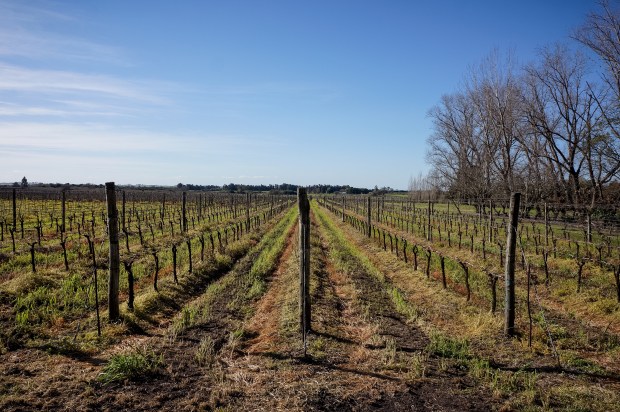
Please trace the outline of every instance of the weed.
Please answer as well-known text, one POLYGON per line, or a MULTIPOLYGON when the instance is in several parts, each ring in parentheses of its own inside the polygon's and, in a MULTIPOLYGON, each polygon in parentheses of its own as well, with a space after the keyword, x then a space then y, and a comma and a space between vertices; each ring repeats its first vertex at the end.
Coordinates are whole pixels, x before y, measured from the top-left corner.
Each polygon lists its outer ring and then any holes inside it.
POLYGON ((417 379, 425 377, 426 371, 426 364, 427 358, 425 354, 421 352, 417 352, 406 358, 406 367, 407 369, 406 378, 411 381, 417 379))
POLYGON ((228 339, 227 346, 228 347, 230 351, 229 356, 232 357, 237 347, 243 338, 245 334, 245 332, 243 328, 230 332, 228 339))
POLYGON ((381 360, 383 364, 387 367, 392 367, 395 365, 397 357, 397 350, 396 343, 394 338, 387 338, 385 341, 385 347, 381 353, 381 360))
POLYGON ((157 355, 151 350, 144 348, 131 353, 113 355, 110 360, 103 369, 102 373, 98 376, 97 380, 105 385, 113 382, 119 382, 127 380, 139 380, 155 374, 164 364, 162 355, 157 355))
POLYGON ((206 336, 201 339, 195 355, 197 361, 200 366, 209 366, 213 364, 215 356, 215 351, 214 342, 210 336, 206 336))
POLYGON ((326 343, 324 339, 320 337, 317 338, 312 340, 311 340, 309 348, 310 353, 316 358, 318 359, 322 359, 326 357, 325 351, 326 347, 326 343))

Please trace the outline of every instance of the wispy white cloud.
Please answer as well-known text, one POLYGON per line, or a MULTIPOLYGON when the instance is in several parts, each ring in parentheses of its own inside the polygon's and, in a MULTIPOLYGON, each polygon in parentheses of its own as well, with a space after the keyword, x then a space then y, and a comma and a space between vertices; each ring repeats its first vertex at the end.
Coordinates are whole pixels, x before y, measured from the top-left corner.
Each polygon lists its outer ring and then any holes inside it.
POLYGON ((99 94, 111 97, 138 100, 151 103, 160 104, 164 103, 165 99, 148 91, 144 82, 134 82, 103 75, 93 75, 67 71, 33 69, 0 63, 0 91, 8 91, 39 94, 46 93, 76 94, 80 93, 99 94))
POLYGON ((70 152, 77 156, 84 156, 110 154, 140 156, 152 154, 172 155, 183 153, 198 154, 202 156, 232 154, 241 148, 254 146, 268 148, 264 140, 258 141, 250 138, 226 135, 174 134, 157 132, 141 129, 93 123, 72 123, 0 122, 2 137, 0 141, 0 152, 12 151, 45 152, 70 152))
POLYGON ((62 23, 70 23, 76 21, 73 17, 48 8, 37 7, 21 1, 1 1, 0 6, 0 56, 12 56, 38 60, 49 59, 69 61, 79 60, 84 61, 105 62, 111 64, 128 66, 128 56, 120 48, 59 34, 45 28, 49 22, 62 23))
POLYGON ((0 56, 11 56, 35 59, 53 59, 58 60, 103 62, 123 66, 129 66, 129 57, 118 48, 61 36, 48 34, 40 35, 19 29, 9 29, 0 27, 0 56))

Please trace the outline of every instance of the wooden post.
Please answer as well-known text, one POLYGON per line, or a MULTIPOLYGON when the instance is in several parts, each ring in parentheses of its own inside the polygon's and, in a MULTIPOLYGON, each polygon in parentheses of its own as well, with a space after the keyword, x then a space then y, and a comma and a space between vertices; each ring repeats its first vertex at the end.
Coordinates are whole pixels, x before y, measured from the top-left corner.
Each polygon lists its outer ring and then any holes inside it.
POLYGON ((106 182, 106 194, 108 221, 109 247, 109 281, 108 294, 109 316, 109 321, 115 321, 119 319, 119 283, 120 263, 118 233, 118 213, 116 203, 116 195, 114 182, 106 182))
POLYGON ((310 276, 310 221, 309 212, 310 208, 305 188, 298 188, 299 226, 300 262, 300 321, 304 346, 304 354, 306 349, 306 335, 310 329, 311 319, 310 294, 309 282, 310 276))
POLYGON ((182 231, 185 233, 187 230, 187 225, 186 206, 186 200, 187 194, 184 190, 182 193, 182 231))
POLYGON ((371 199, 369 196, 367 199, 367 237, 371 238, 371 199))
POLYGON ((505 324, 504 331, 507 336, 515 336, 515 328, 514 324, 515 320, 515 256, 517 236, 517 231, 520 202, 520 193, 512 193, 510 204, 510 218, 506 249, 505 272, 505 324))
POLYGON ((345 197, 343 194, 342 201, 342 222, 345 222, 345 197))

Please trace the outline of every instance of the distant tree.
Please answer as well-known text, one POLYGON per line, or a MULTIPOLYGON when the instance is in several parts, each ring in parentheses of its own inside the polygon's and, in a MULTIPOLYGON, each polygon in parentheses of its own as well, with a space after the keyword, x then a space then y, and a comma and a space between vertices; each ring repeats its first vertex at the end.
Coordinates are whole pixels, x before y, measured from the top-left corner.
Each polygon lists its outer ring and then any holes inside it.
POLYGON ((16 188, 19 187, 20 187, 20 183, 18 182, 14 182, 12 186, 16 188))
POLYGON ((28 182, 26 177, 24 176, 21 181, 21 187, 23 188, 27 188, 28 186, 28 182))
POLYGON ((183 183, 179 183, 175 186, 180 189, 183 188, 183 183))

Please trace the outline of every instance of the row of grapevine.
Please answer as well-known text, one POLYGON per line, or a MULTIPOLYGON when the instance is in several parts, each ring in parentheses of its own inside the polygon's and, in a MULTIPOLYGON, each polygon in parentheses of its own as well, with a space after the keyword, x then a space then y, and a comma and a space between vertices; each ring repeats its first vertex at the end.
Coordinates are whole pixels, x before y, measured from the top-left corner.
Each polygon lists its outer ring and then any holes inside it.
MULTIPOLYGON (((471 294, 470 272, 480 274, 476 283, 482 284, 486 282, 491 288, 491 300, 495 303, 495 285, 503 272, 506 236, 507 232, 506 218, 487 216, 484 220, 477 214, 454 214, 444 211, 433 210, 433 206, 420 208, 413 203, 401 199, 386 203, 384 199, 378 199, 373 202, 369 199, 357 197, 321 197, 320 202, 342 218, 355 226, 364 234, 368 234, 382 242, 384 249, 388 247, 406 259, 408 252, 417 268, 418 254, 424 253, 427 262, 426 273, 430 275, 431 256, 436 255, 445 285, 445 259, 453 262, 455 267, 463 271, 463 281, 467 296, 471 294), (404 237, 409 237, 409 243, 404 237)), ((519 260, 523 271, 527 268, 544 274, 545 284, 548 288, 552 278, 568 275, 559 271, 555 273, 550 260, 563 258, 574 261, 575 290, 580 291, 587 272, 604 271, 602 278, 615 279, 600 289, 602 296, 609 297, 612 292, 608 286, 615 283, 614 297, 620 302, 620 248, 616 244, 618 236, 613 233, 604 239, 613 239, 604 244, 571 238, 572 232, 549 222, 541 224, 532 219, 527 220, 522 218, 519 229, 519 260), (550 243, 544 244, 543 233, 547 234, 550 243), (556 233, 565 233, 562 238, 556 237, 556 233)))

